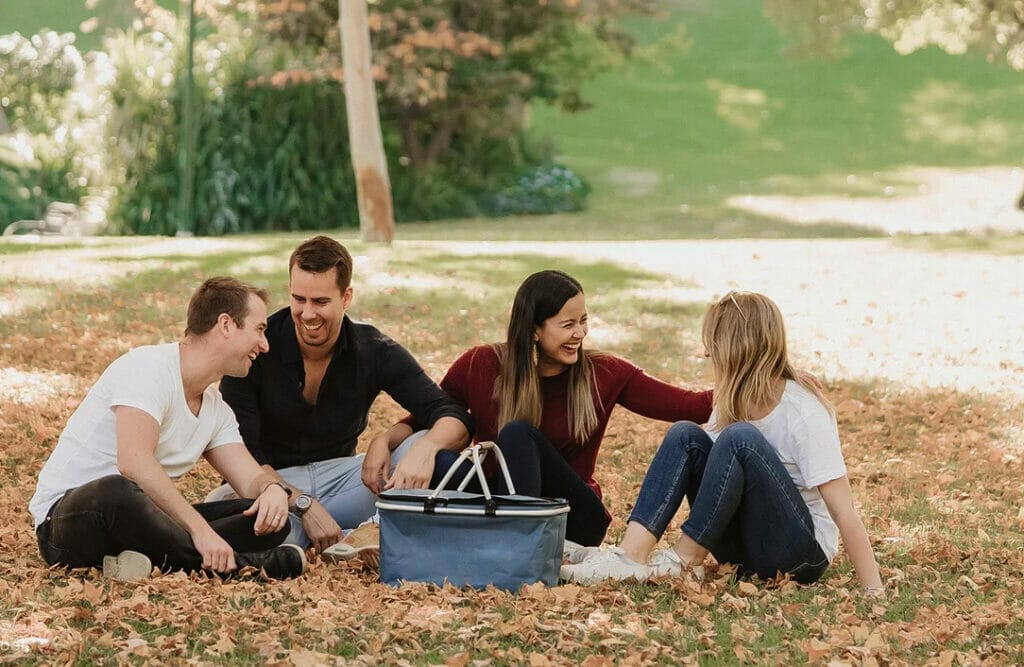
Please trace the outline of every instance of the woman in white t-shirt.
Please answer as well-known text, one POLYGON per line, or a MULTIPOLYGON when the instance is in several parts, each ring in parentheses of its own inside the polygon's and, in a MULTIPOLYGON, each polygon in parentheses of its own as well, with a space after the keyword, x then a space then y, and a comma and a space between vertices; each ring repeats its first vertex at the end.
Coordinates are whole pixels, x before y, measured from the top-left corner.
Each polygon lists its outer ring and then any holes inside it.
POLYGON ((678 422, 669 429, 647 473, 620 547, 580 552, 580 562, 562 566, 562 579, 582 583, 673 574, 700 567, 709 552, 719 561, 738 565, 738 575, 770 579, 783 572, 802 584, 819 580, 838 550, 840 535, 863 589, 872 595, 884 592, 870 541, 854 504, 840 446, 834 413, 818 389, 795 372, 788 359, 783 318, 776 304, 761 294, 732 292, 708 308, 701 335, 715 375, 714 408, 706 431, 691 422, 678 422), (692 510, 682 526, 682 535, 672 548, 651 552, 686 496, 692 510))

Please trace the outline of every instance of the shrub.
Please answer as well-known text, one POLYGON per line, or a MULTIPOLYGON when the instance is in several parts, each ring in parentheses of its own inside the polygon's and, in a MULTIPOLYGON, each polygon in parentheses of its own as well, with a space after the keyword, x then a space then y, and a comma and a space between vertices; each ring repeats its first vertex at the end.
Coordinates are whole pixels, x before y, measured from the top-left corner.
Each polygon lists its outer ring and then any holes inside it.
POLYGON ((481 207, 488 215, 497 216, 532 214, 545 214, 578 211, 585 207, 590 188, 587 183, 567 167, 556 164, 549 164, 527 169, 513 182, 492 195, 481 198, 481 207))

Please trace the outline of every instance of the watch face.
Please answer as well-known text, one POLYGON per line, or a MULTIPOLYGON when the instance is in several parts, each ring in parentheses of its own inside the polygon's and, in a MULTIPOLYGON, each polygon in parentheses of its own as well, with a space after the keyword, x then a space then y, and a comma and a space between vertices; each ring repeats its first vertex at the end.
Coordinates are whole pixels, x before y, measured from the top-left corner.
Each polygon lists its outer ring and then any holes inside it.
POLYGON ((297 496, 295 505, 297 510, 301 512, 305 511, 311 506, 312 500, 310 496, 304 494, 297 496))

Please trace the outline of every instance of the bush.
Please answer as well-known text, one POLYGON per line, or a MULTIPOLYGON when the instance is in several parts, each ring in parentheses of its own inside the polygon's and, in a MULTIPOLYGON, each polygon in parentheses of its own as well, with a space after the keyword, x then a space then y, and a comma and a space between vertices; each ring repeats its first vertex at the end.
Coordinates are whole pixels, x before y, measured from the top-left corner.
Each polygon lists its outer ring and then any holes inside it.
POLYGON ((587 183, 567 167, 556 164, 549 164, 527 169, 511 184, 501 189, 495 194, 486 196, 481 199, 481 208, 488 215, 501 216, 531 214, 532 215, 579 211, 585 208, 587 197, 591 189, 587 183))
POLYGON ((72 92, 86 81, 87 64, 75 48, 73 34, 60 34, 47 30, 27 38, 15 33, 0 37, 0 79, 4 83, 0 104, 11 133, 0 138, 0 229, 10 222, 24 218, 40 218, 49 203, 56 200, 76 202, 83 196, 96 166, 95 156, 99 151, 96 134, 84 116, 88 115, 72 92))
MULTIPOLYGON (((0 39, 0 73, 12 82, 5 102, 19 141, 0 153, 0 216, 37 217, 55 199, 77 202, 85 195, 100 193, 107 203, 108 232, 127 234, 173 234, 188 226, 179 209, 185 54, 183 26, 172 19, 143 31, 108 34, 101 50, 82 57, 73 46, 74 36, 49 33, 28 39, 15 35, 0 39)), ((309 230, 359 226, 356 188, 350 156, 343 89, 338 81, 305 68, 317 56, 311 50, 249 29, 236 20, 224 19, 195 43, 195 177, 191 231, 202 236, 254 231, 309 230)), ((407 155, 400 124, 385 111, 381 121, 392 186, 395 216, 398 221, 577 210, 583 206, 587 188, 574 174, 558 166, 540 167, 513 180, 512 175, 550 160, 551 148, 531 143, 517 121, 525 112, 517 107, 497 123, 481 108, 453 130, 444 149, 431 164, 414 164, 407 155)))

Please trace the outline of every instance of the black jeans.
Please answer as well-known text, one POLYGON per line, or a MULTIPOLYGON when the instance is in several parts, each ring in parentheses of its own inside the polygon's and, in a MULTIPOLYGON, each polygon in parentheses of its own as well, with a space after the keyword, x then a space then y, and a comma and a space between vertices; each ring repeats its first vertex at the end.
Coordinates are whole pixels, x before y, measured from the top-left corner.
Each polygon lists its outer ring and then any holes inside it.
MULTIPOLYGON (((195 548, 189 533, 156 505, 136 483, 120 475, 109 475, 68 491, 52 508, 36 532, 41 555, 48 565, 60 564, 69 567, 101 567, 104 556, 117 554, 124 550, 134 550, 146 555, 163 571, 179 570, 192 571, 201 569, 202 557, 195 548)), ((238 553, 263 551, 280 545, 288 535, 289 527, 287 521, 279 531, 259 536, 254 533, 255 516, 246 516, 241 513, 252 505, 253 500, 239 499, 196 504, 195 508, 221 537, 238 553)))
MULTIPOLYGON (((524 421, 514 421, 505 425, 499 433, 496 441, 507 463, 512 481, 518 494, 540 497, 564 498, 571 508, 567 518, 566 539, 586 546, 595 546, 601 543, 612 520, 596 493, 571 467, 539 429, 524 421)), ((433 484, 437 483, 457 457, 455 452, 443 451, 437 454, 433 484)), ((499 472, 488 475, 488 484, 498 493, 508 493, 503 477, 499 472)), ((467 460, 453 478, 456 484, 469 469, 470 464, 467 460)), ((473 489, 479 490, 474 480, 473 489)))

